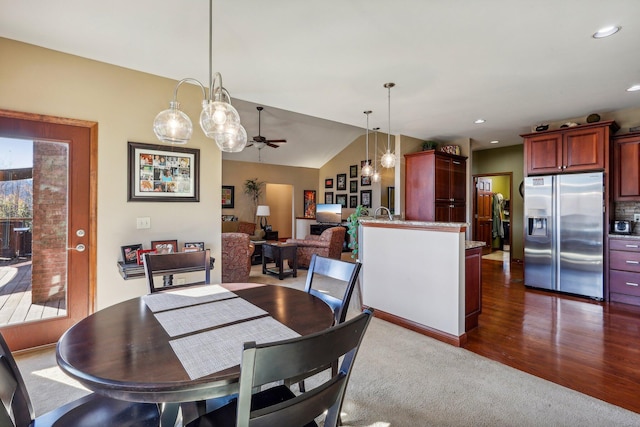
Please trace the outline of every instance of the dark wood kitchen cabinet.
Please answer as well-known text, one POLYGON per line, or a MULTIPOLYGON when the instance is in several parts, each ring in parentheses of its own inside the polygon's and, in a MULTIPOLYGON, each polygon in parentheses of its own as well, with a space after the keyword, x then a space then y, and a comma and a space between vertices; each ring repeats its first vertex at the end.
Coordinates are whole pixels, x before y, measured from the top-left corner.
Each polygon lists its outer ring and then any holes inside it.
POLYGON ((620 302, 635 305, 640 305, 640 239, 630 238, 609 238, 609 300, 615 302, 620 302))
POLYGON ((614 189, 614 201, 640 201, 640 132, 632 132, 614 137, 614 155, 612 172, 614 189))
POLYGON ((524 139, 524 146, 525 166, 527 175, 554 174, 569 172, 600 171, 608 168, 608 158, 611 136, 619 128, 613 120, 600 122, 521 135, 524 139))
POLYGON ((405 181, 405 219, 410 220, 452 222, 466 222, 466 157, 441 152, 433 150, 428 150, 405 155, 406 162, 405 181))
POLYGON ((468 331, 478 326, 478 320, 482 310, 481 265, 482 251, 482 247, 476 247, 465 250, 465 331, 468 331))

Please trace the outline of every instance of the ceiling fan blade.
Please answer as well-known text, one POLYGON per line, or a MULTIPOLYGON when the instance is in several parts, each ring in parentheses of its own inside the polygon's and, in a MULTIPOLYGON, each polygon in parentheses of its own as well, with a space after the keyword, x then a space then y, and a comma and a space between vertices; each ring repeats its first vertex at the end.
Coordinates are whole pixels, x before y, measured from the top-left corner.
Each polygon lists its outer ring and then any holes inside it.
POLYGON ((285 143, 287 142, 286 139, 278 139, 276 140, 266 140, 266 142, 271 143, 285 143))
POLYGON ((268 145, 270 147, 275 148, 279 148, 279 146, 275 144, 273 144, 269 142, 267 142, 266 145, 268 145))
POLYGON ((250 147, 254 145, 253 143, 250 143, 246 145, 246 147, 250 147))

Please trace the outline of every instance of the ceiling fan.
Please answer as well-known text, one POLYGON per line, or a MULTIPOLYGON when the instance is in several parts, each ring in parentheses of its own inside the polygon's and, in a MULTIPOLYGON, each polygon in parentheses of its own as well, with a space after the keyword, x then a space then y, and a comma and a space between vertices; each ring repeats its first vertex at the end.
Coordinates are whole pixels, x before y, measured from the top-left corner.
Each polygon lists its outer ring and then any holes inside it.
POLYGON ((260 150, 266 146, 274 148, 279 148, 278 143, 287 143, 286 139, 275 139, 271 140, 267 139, 263 136, 261 136, 261 112, 265 107, 259 106, 255 108, 257 108, 259 115, 259 130, 258 135, 253 137, 253 141, 246 145, 250 147, 254 145, 260 150))

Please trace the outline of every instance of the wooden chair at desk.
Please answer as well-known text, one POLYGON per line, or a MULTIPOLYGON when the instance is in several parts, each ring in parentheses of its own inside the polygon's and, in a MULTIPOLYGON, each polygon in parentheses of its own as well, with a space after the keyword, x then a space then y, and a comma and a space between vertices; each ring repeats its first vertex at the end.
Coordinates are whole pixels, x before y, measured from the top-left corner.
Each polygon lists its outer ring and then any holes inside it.
POLYGON ((158 254, 144 253, 143 259, 148 287, 150 293, 166 290, 186 287, 204 284, 210 284, 210 272, 211 268, 210 249, 202 251, 186 252, 163 254, 158 254), (174 285, 172 278, 173 274, 197 272, 198 271, 204 271, 204 281, 192 282, 174 285), (154 281, 154 276, 159 276, 163 275, 163 286, 155 286, 154 281))
POLYGON ((245 343, 242 355, 239 391, 238 396, 225 405, 189 423, 186 427, 233 426, 243 427, 254 426, 317 426, 314 419, 327 411, 324 423, 324 427, 333 427, 338 426, 345 391, 357 352, 372 315, 372 311, 367 310, 359 315, 343 323, 314 334, 274 343, 258 344, 254 342, 245 343), (263 386, 296 377, 313 375, 328 364, 344 355, 340 370, 313 389, 297 396, 283 383, 255 393, 263 386))
POLYGON ((0 335, 0 426, 28 427, 33 426, 62 426, 85 427, 103 426, 140 427, 158 427, 160 420, 160 415, 158 405, 151 403, 136 403, 113 399, 92 393, 55 409, 40 416, 36 417, 25 383, 13 356, 1 334, 0 335))

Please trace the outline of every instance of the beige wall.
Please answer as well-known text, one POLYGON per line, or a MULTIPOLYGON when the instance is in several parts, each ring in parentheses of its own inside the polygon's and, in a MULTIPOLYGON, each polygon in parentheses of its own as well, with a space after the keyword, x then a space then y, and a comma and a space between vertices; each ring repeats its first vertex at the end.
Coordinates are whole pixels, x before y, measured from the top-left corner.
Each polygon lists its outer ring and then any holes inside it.
MULTIPOLYGON (((235 200, 234 209, 222 209, 222 215, 234 215, 243 221, 253 222, 255 215, 251 201, 248 196, 244 194, 243 185, 246 179, 251 179, 255 178, 268 184, 283 184, 292 186, 292 198, 294 217, 303 217, 303 190, 318 190, 318 169, 272 165, 268 164, 223 160, 222 165, 222 180, 221 185, 231 185, 235 187, 235 200)), ((286 233, 274 226, 274 230, 279 230, 279 237, 289 235, 293 236, 291 231, 286 233)), ((266 191, 259 203, 265 203, 266 191)), ((292 221, 289 225, 289 230, 296 224, 292 221)), ((268 223, 274 225, 271 218, 268 223)), ((285 225, 278 225, 278 227, 288 227, 285 225)), ((273 215, 274 207, 270 206, 273 215)))
POLYGON ((175 81, 5 39, 0 38, 0 108, 10 110, 72 118, 98 122, 98 171, 97 266, 97 280, 96 305, 97 309, 146 293, 145 279, 122 280, 115 263, 120 259, 120 246, 141 243, 149 249, 151 240, 177 239, 180 244, 185 241, 203 241, 217 260, 212 279, 219 282, 221 191, 221 153, 213 143, 203 135, 197 124, 201 102, 200 89, 190 85, 180 86, 179 98, 186 112, 195 124, 194 135, 187 147, 200 149, 200 203, 169 203, 127 202, 127 141, 155 144, 159 143, 152 130, 152 122, 158 112, 167 108, 175 86, 175 81), (150 217, 152 229, 136 230, 136 217, 150 217))
POLYGON ((295 235, 293 227, 295 223, 293 220, 293 186, 289 184, 266 184, 266 190, 265 201, 266 205, 270 206, 270 216, 267 220, 273 231, 278 231, 278 238, 280 239, 293 237, 295 235))

